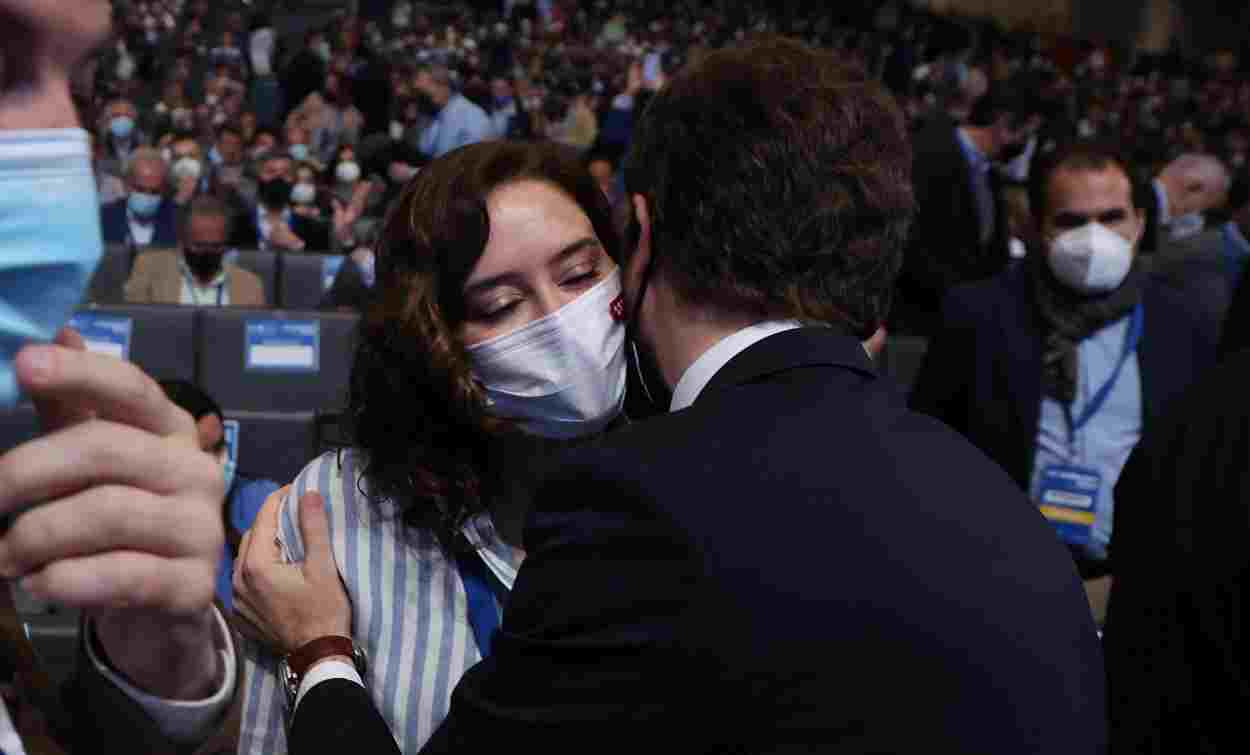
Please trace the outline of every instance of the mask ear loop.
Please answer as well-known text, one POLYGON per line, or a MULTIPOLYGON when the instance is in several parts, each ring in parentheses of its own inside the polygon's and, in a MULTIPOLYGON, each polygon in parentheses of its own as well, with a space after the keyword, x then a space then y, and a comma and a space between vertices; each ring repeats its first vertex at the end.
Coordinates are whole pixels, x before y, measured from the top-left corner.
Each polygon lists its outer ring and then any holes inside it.
MULTIPOLYGON (((644 269, 637 299, 626 325, 628 338, 633 355, 633 370, 650 406, 655 410, 666 411, 667 407, 660 406, 654 397, 641 366, 641 355, 638 348, 639 333, 638 320, 642 304, 648 289, 656 257, 653 251, 644 269)), ((630 225, 627 231, 627 243, 636 250, 641 236, 641 230, 636 214, 631 211, 630 225)))

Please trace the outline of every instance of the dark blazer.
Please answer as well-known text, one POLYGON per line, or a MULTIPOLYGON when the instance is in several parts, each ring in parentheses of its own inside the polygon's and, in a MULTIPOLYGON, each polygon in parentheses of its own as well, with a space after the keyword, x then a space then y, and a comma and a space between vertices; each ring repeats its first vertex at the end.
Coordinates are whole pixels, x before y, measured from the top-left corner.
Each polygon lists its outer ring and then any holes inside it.
MULTIPOLYGON (((911 395, 911 408, 939 419, 971 441, 1004 468, 1024 491, 1030 486, 1042 395, 1043 325, 1036 307, 1027 265, 1019 265, 991 280, 955 289, 945 302, 940 333, 932 340, 911 395)), ((1215 334, 1205 327, 1181 293, 1148 277, 1143 294, 1144 334, 1137 351, 1142 381, 1144 431, 1148 431, 1167 406, 1215 362, 1215 334)))
MULTIPOLYGON (((524 538, 527 554, 490 657, 469 671, 455 690, 449 715, 424 752, 484 752, 493 744, 527 752, 613 751, 796 753, 822 752, 1101 753, 1105 743, 1103 671, 1098 638, 1071 560, 1043 520, 1004 474, 958 436, 932 419, 909 412, 894 384, 877 376, 859 341, 822 327, 779 333, 745 350, 719 371, 691 408, 627 426, 575 451, 538 488, 524 538)), ((341 682, 313 688, 296 712, 291 751, 395 751, 366 694, 341 682)))
MULTIPOLYGON (((291 231, 306 243, 306 252, 315 253, 327 253, 332 250, 331 231, 327 223, 292 213, 290 220, 291 231)), ((255 208, 251 208, 248 212, 234 219, 230 242, 230 246, 241 249, 256 249, 260 247, 261 236, 257 221, 255 208)))
POLYGON ((1200 316, 1211 333, 1219 335, 1229 314, 1230 307, 1242 275, 1241 268, 1229 263, 1224 226, 1221 225, 1185 239, 1166 244, 1150 258, 1151 268, 1156 277, 1183 292, 1192 310, 1200 316))
POLYGON ((935 114, 913 137, 913 181, 917 211, 899 280, 892 331, 927 335, 934 329, 945 293, 955 286, 992 277, 1002 271, 1010 260, 1008 223, 1001 182, 995 170, 990 173, 991 189, 995 199, 996 215, 994 232, 987 244, 981 243, 979 214, 972 186, 971 169, 959 143, 954 122, 943 114, 935 114))
MULTIPOLYGON (((127 200, 121 199, 101 207, 101 224, 103 239, 106 244, 126 244, 131 243, 127 209, 127 200)), ((178 208, 172 200, 165 198, 161 203, 155 217, 155 232, 151 242, 147 246, 161 248, 178 246, 178 208)))
POLYGON ((1114 555, 1117 570, 1105 627, 1112 754, 1161 755, 1168 753, 1243 753, 1246 748, 1245 713, 1250 697, 1250 642, 1244 623, 1250 612, 1250 467, 1245 461, 1250 458, 1250 353, 1243 352, 1203 379, 1174 408, 1134 452, 1116 488, 1116 499, 1133 503, 1115 509, 1114 555))
POLYGON ((1142 239, 1139 245, 1139 251, 1143 254, 1150 255, 1158 251, 1166 245, 1168 239, 1166 230, 1162 225, 1162 219, 1163 209, 1160 204, 1159 197, 1152 180, 1136 181, 1133 188, 1136 205, 1144 209, 1146 221, 1142 239))
POLYGON ((1221 332, 1221 338, 1219 344, 1219 357, 1223 359, 1242 350, 1250 349, 1250 275, 1243 274, 1231 297, 1231 302, 1221 332))

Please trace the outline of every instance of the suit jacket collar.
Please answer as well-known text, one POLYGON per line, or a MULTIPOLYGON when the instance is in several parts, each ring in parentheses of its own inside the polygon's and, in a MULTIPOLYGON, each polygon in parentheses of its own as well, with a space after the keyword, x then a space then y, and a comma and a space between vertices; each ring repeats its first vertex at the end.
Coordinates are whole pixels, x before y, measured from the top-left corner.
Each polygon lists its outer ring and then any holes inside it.
POLYGON ((709 395, 723 389, 757 381, 788 370, 818 365, 844 368, 875 377, 877 371, 860 341, 833 328, 815 326, 786 331, 769 337, 751 346, 730 360, 712 379, 696 400, 695 405, 709 395))

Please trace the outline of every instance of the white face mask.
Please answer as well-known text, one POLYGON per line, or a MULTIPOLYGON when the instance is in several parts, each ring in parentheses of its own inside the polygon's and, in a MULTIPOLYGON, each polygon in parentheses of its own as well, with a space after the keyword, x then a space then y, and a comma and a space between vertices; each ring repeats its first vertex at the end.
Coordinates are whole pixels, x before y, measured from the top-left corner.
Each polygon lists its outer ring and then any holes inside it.
POLYGON ((361 169, 358 163, 351 161, 340 163, 336 170, 336 178, 340 183, 349 184, 354 183, 360 179, 361 175, 361 169))
POLYGON ((621 283, 619 271, 614 271, 603 281, 561 309, 510 333, 467 348, 476 379, 484 386, 492 415, 518 420, 525 431, 541 437, 565 439, 589 435, 603 430, 622 410, 626 387, 625 326, 620 314, 621 283))
POLYGON ((1181 240, 1201 233, 1204 228, 1205 220, 1203 213, 1199 212, 1193 212, 1173 218, 1167 227, 1171 240, 1181 240))
POLYGON ((1047 258, 1051 270, 1060 282, 1074 291, 1084 294, 1099 294, 1113 291, 1123 283, 1132 265, 1134 244, 1100 223, 1092 222, 1061 234, 1052 241, 1047 258))

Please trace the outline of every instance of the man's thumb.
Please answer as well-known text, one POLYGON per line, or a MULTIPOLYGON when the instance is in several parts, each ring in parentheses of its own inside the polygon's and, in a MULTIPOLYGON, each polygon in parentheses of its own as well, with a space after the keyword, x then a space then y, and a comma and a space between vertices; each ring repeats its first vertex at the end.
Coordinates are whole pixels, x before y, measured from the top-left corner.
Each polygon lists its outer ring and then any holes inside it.
POLYGON ((305 571, 312 570, 323 572, 336 572, 330 538, 328 518, 322 496, 315 492, 304 493, 300 501, 299 521, 305 552, 305 571))

